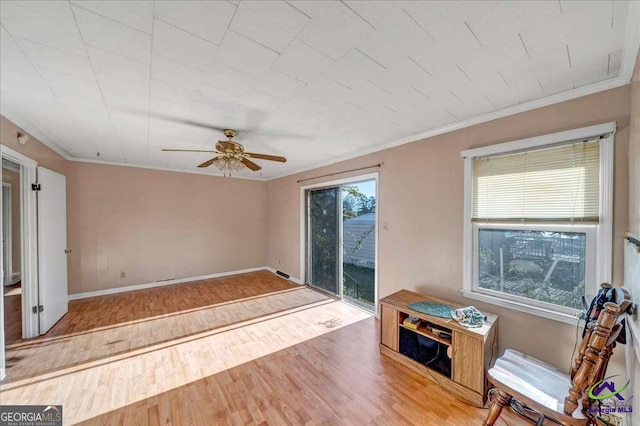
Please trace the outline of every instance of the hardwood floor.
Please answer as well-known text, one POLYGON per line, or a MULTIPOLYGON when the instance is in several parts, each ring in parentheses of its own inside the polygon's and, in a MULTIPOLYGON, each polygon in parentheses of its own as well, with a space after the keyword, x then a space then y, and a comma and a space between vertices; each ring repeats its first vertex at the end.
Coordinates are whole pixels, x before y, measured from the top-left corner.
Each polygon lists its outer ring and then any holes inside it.
POLYGON ((300 292, 303 288, 289 281, 282 279, 267 271, 260 271, 251 275, 247 274, 156 288, 73 301, 69 304, 69 312, 44 336, 35 339, 23 340, 19 338, 7 342, 6 360, 8 371, 4 384, 64 368, 95 361, 111 356, 138 350, 227 326, 258 319, 329 298, 311 290, 300 292), (279 293, 298 290, 295 294, 289 295, 279 293))
POLYGON ((3 288, 4 304, 5 343, 8 345, 20 341, 22 334, 22 321, 21 314, 22 310, 21 305, 22 295, 21 282, 3 288))
POLYGON ((70 312, 74 315, 67 315, 50 330, 47 336, 65 335, 97 328, 179 312, 266 294, 300 287, 291 281, 282 279, 267 270, 251 273, 217 278, 130 292, 78 300, 70 302, 70 312))
MULTIPOLYGON (((316 292, 281 279, 266 271, 213 280, 77 301, 71 304, 69 314, 45 337, 9 346, 6 356, 20 358, 7 368, 8 379, 0 386, 1 404, 63 404, 64 424, 167 424, 182 425, 251 424, 255 425, 306 424, 462 425, 481 424, 487 411, 465 404, 426 378, 378 353, 378 322, 365 312, 316 292), (195 303, 200 294, 209 294, 208 302, 195 303)), ((496 424, 525 424, 509 414, 496 424)))

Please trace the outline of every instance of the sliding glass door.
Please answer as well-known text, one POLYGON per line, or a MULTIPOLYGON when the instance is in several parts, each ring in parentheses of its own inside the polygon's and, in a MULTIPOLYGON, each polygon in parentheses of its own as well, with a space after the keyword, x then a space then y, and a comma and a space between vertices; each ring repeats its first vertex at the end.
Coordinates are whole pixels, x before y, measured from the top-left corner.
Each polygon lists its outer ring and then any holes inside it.
POLYGON ((375 178, 371 180, 348 182, 337 185, 315 189, 306 190, 307 214, 307 284, 329 292, 370 311, 375 312, 376 302, 376 182, 375 178))
POLYGON ((309 257, 308 261, 309 279, 309 284, 337 295, 340 293, 339 278, 340 253, 339 248, 340 241, 339 234, 339 217, 340 197, 339 186, 314 190, 309 190, 308 195, 308 227, 309 257))
POLYGON ((376 223, 376 180, 371 180, 342 185, 341 189, 342 201, 342 270, 343 296, 345 300, 371 311, 375 311, 376 223))

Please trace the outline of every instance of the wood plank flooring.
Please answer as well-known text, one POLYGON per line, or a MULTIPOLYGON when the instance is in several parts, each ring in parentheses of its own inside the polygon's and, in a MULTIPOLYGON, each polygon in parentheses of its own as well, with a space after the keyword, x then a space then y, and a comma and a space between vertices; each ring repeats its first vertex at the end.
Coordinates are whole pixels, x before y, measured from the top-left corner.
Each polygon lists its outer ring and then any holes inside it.
POLYGON ((21 340, 22 332, 21 304, 22 293, 21 283, 17 283, 3 288, 4 302, 5 340, 5 344, 11 344, 21 340))
POLYGON ((47 335, 48 337, 90 330, 101 327, 194 309, 236 300, 299 287, 295 283, 280 278, 271 272, 265 270, 251 273, 190 282, 186 284, 179 284, 85 299, 70 301, 70 315, 66 315, 47 335))
MULTIPOLYGON (((69 313, 48 335, 33 341, 17 343, 8 349, 7 356, 15 355, 21 359, 7 368, 8 378, 0 387, 1 404, 63 404, 64 424, 110 425, 127 424, 259 425, 304 424, 355 425, 480 425, 487 411, 465 404, 426 378, 379 354, 378 347, 378 322, 365 312, 265 272, 259 272, 212 280, 207 283, 184 284, 73 302, 69 313), (208 294, 210 298, 197 304, 201 294, 208 294), (40 369, 29 364, 45 364, 40 369)), ((496 424, 526 424, 509 414, 496 424)))

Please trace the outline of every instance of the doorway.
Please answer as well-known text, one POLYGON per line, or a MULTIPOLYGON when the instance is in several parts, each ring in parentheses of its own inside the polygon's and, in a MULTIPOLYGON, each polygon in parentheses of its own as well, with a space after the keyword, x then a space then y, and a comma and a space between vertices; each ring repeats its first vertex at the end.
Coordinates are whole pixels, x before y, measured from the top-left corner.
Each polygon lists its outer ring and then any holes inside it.
MULTIPOLYGON (((19 172, 20 240, 20 277, 21 283, 19 308, 5 305, 5 297, 0 298, 0 382, 6 375, 5 343, 12 343, 8 332, 14 328, 13 318, 15 311, 20 310, 21 328, 19 336, 26 339, 46 333, 68 310, 67 277, 67 261, 66 256, 69 251, 66 246, 66 176, 37 165, 35 161, 5 146, 0 143, 0 155, 3 167, 12 163, 17 166, 19 172), (5 323, 5 313, 7 319, 12 323, 5 323)), ((4 212, 4 201, 7 195, 0 197, 0 211, 4 212)), ((0 248, 0 256, 4 261, 5 243, 0 248)), ((9 262, 2 262, 2 276, 5 276, 5 265, 9 262)), ((8 226, 0 226, 0 232, 4 239, 4 228, 8 226)))
MULTIPOLYGON (((20 225, 20 279, 21 283, 20 290, 20 299, 21 327, 20 334, 23 339, 39 336, 38 315, 31 313, 30 307, 38 305, 38 261, 36 192, 31 190, 31 185, 37 181, 37 163, 24 155, 0 143, 0 154, 3 166, 12 164, 18 166, 19 174, 19 183, 12 191, 19 189, 20 225)), ((6 376, 5 364, 5 334, 7 330, 5 326, 5 295, 0 300, 0 381, 6 376)), ((3 208, 2 201, 3 197, 0 197, 0 212, 3 208)), ((4 244, 0 248, 4 256, 4 244)), ((4 275, 4 262, 1 267, 4 275)))
POLYGON ((22 246, 21 242, 20 175, 20 166, 13 162, 3 159, 2 164, 2 250, 3 272, 3 287, 5 344, 13 344, 22 338, 22 293, 21 270, 22 246))
POLYGON ((377 173, 361 177, 304 187, 303 192, 305 211, 305 225, 304 242, 305 252, 304 279, 305 283, 318 289, 329 293, 370 312, 376 313, 377 297, 377 173))

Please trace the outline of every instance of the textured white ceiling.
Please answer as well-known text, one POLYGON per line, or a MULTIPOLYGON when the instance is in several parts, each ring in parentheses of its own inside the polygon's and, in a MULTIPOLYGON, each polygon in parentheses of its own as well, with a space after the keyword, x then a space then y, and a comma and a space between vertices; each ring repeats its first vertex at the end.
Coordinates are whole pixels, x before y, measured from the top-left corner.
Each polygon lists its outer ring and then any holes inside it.
POLYGON ((160 152, 160 148, 209 149, 222 134, 164 119, 171 117, 241 130, 237 139, 250 151, 287 156, 287 164, 258 161, 263 168, 259 174, 245 170, 239 175, 266 178, 279 176, 461 125, 529 105, 578 95, 586 85, 596 90, 624 83, 638 48, 633 26, 636 7, 624 2, 514 2, 244 1, 2 1, 0 7, 1 113, 69 157, 196 172, 196 165, 210 157, 206 154, 160 152))

